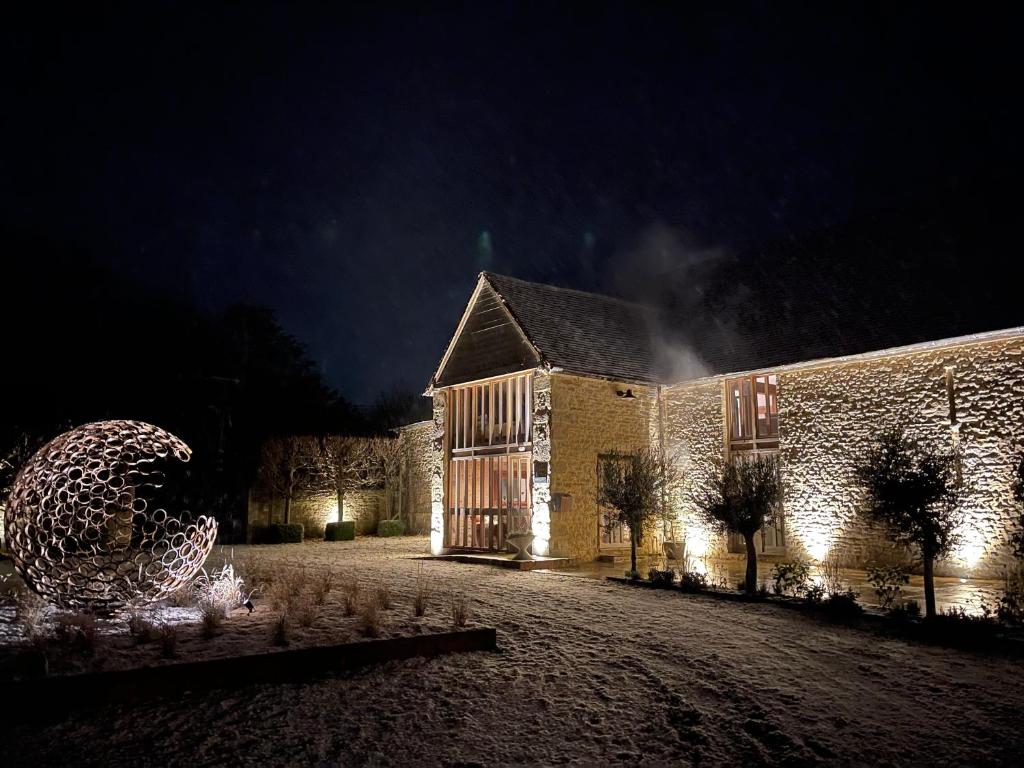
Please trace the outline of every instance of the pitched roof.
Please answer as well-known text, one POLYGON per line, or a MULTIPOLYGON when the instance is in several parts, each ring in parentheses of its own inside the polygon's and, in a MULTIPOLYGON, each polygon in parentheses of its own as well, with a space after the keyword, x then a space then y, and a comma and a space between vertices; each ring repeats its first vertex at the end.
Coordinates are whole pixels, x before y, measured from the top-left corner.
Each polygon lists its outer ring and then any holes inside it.
POLYGON ((655 351, 651 342, 651 326, 654 310, 645 306, 602 295, 531 282, 483 271, 481 275, 501 298, 512 316, 546 363, 573 373, 627 381, 658 382, 655 351))

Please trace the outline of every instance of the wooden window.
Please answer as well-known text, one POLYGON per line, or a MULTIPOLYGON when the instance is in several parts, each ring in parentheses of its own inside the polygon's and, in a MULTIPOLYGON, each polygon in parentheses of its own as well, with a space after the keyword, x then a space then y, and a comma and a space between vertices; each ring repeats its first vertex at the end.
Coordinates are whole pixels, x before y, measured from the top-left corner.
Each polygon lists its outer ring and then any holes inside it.
POLYGON ((532 418, 532 401, 531 374, 526 373, 472 384, 455 386, 450 389, 450 403, 448 425, 449 449, 455 453, 473 453, 511 446, 528 446, 531 442, 532 418))
POLYGON ((773 373, 726 380, 726 394, 727 430, 730 451, 753 451, 777 448, 779 436, 778 376, 773 373))

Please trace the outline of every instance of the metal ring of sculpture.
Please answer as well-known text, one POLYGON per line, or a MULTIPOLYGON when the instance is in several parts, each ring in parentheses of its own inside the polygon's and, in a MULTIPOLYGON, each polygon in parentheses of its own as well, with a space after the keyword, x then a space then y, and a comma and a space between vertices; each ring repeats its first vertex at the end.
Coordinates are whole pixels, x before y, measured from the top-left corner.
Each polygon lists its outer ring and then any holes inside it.
POLYGON ((139 421, 117 420, 87 424, 60 435, 36 452, 18 473, 10 494, 5 514, 6 540, 16 569, 31 589, 58 606, 109 608, 156 601, 189 583, 201 568, 214 544, 218 525, 212 517, 193 518, 187 511, 175 516, 166 483, 168 473, 179 472, 192 455, 188 446, 175 436, 155 426, 139 421))

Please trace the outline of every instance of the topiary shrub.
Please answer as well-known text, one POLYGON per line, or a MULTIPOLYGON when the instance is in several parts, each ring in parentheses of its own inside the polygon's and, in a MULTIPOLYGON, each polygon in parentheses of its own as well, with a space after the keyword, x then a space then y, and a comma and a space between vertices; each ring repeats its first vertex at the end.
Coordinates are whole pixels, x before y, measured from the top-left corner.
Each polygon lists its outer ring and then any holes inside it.
POLYGON ((400 536, 405 534, 405 523, 400 520, 383 520, 378 523, 377 536, 384 537, 400 536))
POLYGON ((355 539, 355 521, 330 522, 326 525, 324 538, 328 541, 350 541, 355 539))
POLYGON ((304 527, 300 524, 288 523, 290 524, 275 524, 254 528, 254 543, 263 544, 302 543, 304 536, 304 527))

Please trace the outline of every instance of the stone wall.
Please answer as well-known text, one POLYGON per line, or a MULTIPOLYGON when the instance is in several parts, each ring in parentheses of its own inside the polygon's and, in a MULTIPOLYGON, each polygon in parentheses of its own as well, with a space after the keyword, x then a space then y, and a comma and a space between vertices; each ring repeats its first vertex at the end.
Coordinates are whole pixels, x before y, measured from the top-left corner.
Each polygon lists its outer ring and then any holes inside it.
MULTIPOLYGON (((937 568, 941 572, 998 577, 1008 560, 1007 541, 1015 513, 1010 487, 1013 458, 1024 446, 1024 339, 1019 337, 942 347, 779 372, 780 456, 783 477, 787 556, 817 558, 837 550, 849 565, 862 566, 869 560, 906 559, 906 554, 887 543, 882 531, 867 528, 856 518, 860 496, 853 478, 853 468, 873 439, 887 426, 903 420, 913 435, 941 449, 958 443, 963 449, 964 507, 968 520, 962 531, 963 542, 955 554, 937 568), (946 369, 952 367, 957 424, 951 424, 946 384, 946 369)), ((668 387, 664 394, 667 449, 677 454, 684 478, 684 491, 678 503, 690 554, 724 554, 726 542, 704 530, 684 492, 697 489, 710 470, 713 458, 724 455, 724 427, 722 379, 668 387)))
MULTIPOLYGON (((326 523, 338 521, 337 496, 334 489, 325 489, 305 492, 292 501, 289 512, 290 522, 303 525, 306 539, 322 539, 326 523)), ((377 525, 385 509, 384 490, 353 490, 345 493, 343 520, 356 520, 356 533, 360 535, 375 534, 377 525)), ((278 499, 272 503, 268 500, 252 498, 249 505, 249 538, 251 542, 254 527, 284 522, 284 500, 278 499)))
POLYGON ((952 346, 780 374, 780 449, 787 518, 787 548, 798 554, 817 556, 835 547, 854 564, 883 557, 889 549, 878 531, 866 529, 855 517, 860 497, 852 476, 853 467, 878 433, 886 426, 903 420, 913 435, 934 447, 949 448, 958 443, 963 450, 964 510, 968 520, 961 532, 963 541, 953 556, 940 566, 949 573, 997 576, 1008 562, 1007 540, 1015 512, 1010 489, 1013 456, 1024 447, 1024 339, 1019 337, 958 346, 952 346), (946 368, 952 368, 956 423, 951 422, 946 380, 946 368))
POLYGON ((399 435, 403 458, 400 478, 402 517, 408 524, 410 533, 423 534, 429 532, 431 509, 431 460, 433 421, 424 421, 401 428, 399 435))
POLYGON ((677 465, 680 476, 680 486, 675 500, 675 507, 678 511, 679 534, 686 542, 688 555, 695 558, 726 554, 725 538, 714 534, 701 520, 691 500, 693 494, 699 494, 706 485, 706 481, 716 470, 715 463, 725 458, 725 427, 723 386, 720 379, 666 388, 663 392, 666 453, 677 465))
POLYGON ((598 455, 616 450, 626 451, 650 445, 657 432, 657 388, 556 373, 550 376, 550 490, 552 494, 568 494, 571 498, 570 509, 550 510, 550 554, 591 561, 598 555, 599 523, 597 500, 598 455), (636 398, 617 397, 617 391, 631 389, 636 398))
POLYGON ((429 477, 431 510, 430 521, 430 548, 434 555, 443 552, 445 488, 447 458, 445 428, 447 395, 444 390, 433 393, 433 419, 430 429, 429 452, 429 477))

